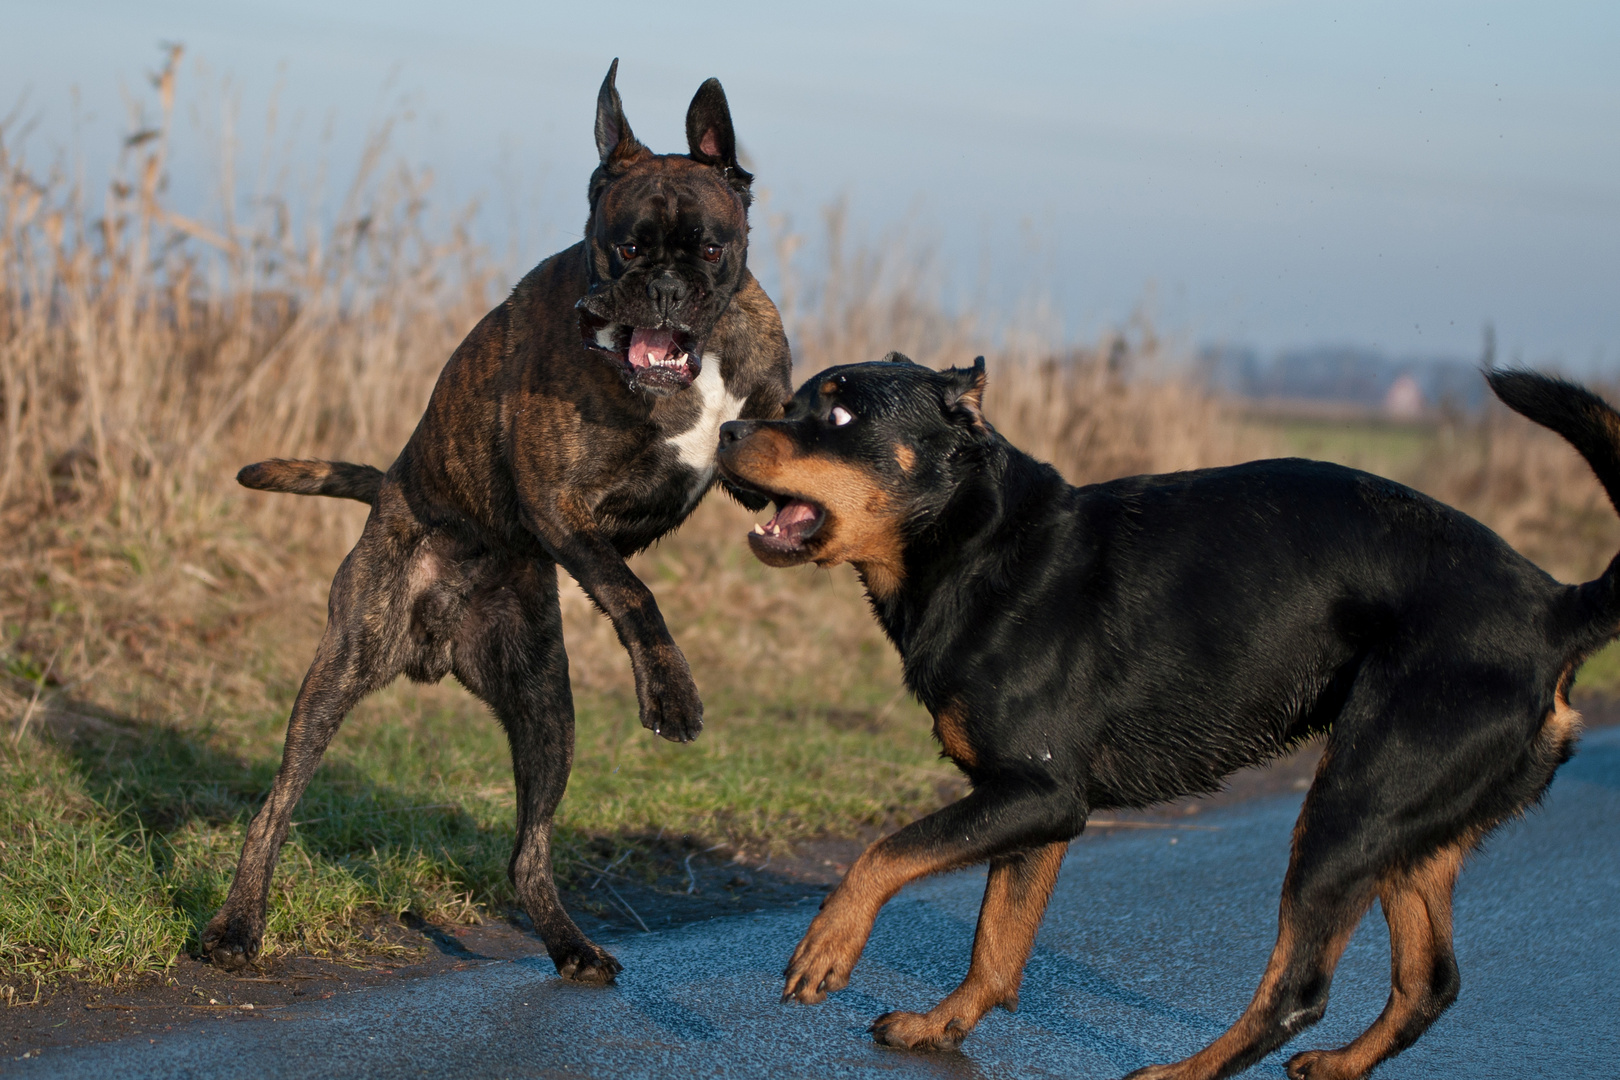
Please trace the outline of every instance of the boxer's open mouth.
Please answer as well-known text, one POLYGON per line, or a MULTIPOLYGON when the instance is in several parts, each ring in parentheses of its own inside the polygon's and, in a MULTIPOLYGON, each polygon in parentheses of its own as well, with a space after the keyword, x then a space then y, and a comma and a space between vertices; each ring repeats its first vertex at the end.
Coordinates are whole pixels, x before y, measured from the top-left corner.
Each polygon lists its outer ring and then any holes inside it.
POLYGON ((581 330, 586 347, 615 358, 623 365, 623 374, 632 385, 658 392, 668 393, 690 385, 701 369, 701 358, 696 337, 684 330, 668 327, 646 328, 608 321, 582 307, 580 311, 581 330))

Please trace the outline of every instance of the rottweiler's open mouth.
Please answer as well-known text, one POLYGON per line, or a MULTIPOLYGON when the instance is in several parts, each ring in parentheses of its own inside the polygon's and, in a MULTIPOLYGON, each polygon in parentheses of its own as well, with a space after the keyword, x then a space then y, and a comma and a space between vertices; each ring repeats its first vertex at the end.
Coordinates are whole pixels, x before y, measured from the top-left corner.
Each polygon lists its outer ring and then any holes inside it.
POLYGON ((616 358, 624 365, 624 374, 631 383, 651 390, 669 392, 687 387, 698 375, 701 365, 697 342, 692 334, 677 328, 645 328, 610 322, 581 308, 581 330, 587 347, 616 358))
POLYGON ((750 547, 758 554, 791 555, 802 553, 808 541, 819 531, 826 519, 825 509, 807 500, 786 496, 773 496, 778 508, 771 520, 763 525, 757 523, 749 535, 750 547))

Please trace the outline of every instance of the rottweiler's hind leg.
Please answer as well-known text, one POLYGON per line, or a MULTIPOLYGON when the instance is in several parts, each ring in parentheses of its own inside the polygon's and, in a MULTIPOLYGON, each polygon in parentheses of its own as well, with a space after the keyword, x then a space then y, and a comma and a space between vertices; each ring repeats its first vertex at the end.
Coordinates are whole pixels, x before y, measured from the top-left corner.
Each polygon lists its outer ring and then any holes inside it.
POLYGON ((1391 934, 1391 992, 1383 1013, 1363 1034, 1340 1049, 1308 1051, 1294 1056, 1287 1064, 1288 1075, 1295 1080, 1353 1080, 1367 1075, 1374 1066, 1411 1045, 1456 999, 1461 983, 1452 947, 1451 932, 1452 896, 1456 878, 1477 834, 1473 834, 1444 847, 1414 867, 1391 871, 1379 882, 1379 898, 1391 934))
POLYGON ((1126 1080, 1221 1080, 1239 1073, 1319 1020, 1326 1011, 1330 986, 1336 966, 1353 933, 1375 897, 1378 855, 1368 853, 1379 824, 1361 819, 1335 795, 1323 778, 1334 769, 1333 751, 1330 746, 1294 830, 1293 853, 1283 886, 1277 941, 1251 1003, 1236 1023, 1207 1047, 1183 1061, 1135 1070, 1126 1080))
POLYGON ((579 929, 562 906, 554 880, 551 850, 552 820, 569 778, 574 744, 574 715, 558 600, 555 564, 527 563, 488 575, 492 584, 472 596, 455 655, 455 673, 467 688, 491 706, 506 730, 513 759, 517 810, 517 836, 508 871, 520 904, 530 917, 560 975, 574 981, 599 984, 613 981, 622 966, 579 929))

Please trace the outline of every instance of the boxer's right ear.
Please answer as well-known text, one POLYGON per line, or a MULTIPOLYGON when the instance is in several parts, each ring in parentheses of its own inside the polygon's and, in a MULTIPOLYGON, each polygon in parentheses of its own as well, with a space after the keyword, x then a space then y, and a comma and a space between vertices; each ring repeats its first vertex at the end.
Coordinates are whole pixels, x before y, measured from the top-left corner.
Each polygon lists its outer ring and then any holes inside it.
POLYGON ((614 58, 599 93, 595 125, 595 137, 601 164, 621 168, 644 154, 646 150, 633 134, 625 117, 620 98, 615 85, 618 61, 614 58))

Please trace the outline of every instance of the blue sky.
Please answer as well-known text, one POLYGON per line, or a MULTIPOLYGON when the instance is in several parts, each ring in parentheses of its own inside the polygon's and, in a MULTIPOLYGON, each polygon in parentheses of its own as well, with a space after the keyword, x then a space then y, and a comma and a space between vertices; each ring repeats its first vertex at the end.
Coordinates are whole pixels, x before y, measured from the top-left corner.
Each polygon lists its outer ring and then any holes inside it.
MULTIPOLYGON (((823 206, 840 197, 870 242, 900 235, 933 245, 955 300, 1008 310, 1047 299, 1075 338, 1122 321, 1146 298, 1160 326, 1193 340, 1285 346, 1356 342, 1402 353, 1475 355, 1485 321, 1495 322, 1504 356, 1620 373, 1620 3, 1320 3, 1171 0, 1052 4, 805 5, 460 3, 4 0, 6 39, 0 43, 0 112, 23 100, 33 154, 78 143, 93 166, 125 124, 121 95, 138 94, 164 39, 188 45, 182 97, 203 123, 216 123, 223 101, 237 101, 242 146, 254 151, 273 86, 281 85, 282 136, 341 167, 369 125, 409 105, 401 150, 433 168, 445 207, 482 195, 481 233, 531 263, 575 237, 583 221, 595 89, 613 55, 631 125, 655 150, 677 149, 685 106, 702 78, 719 75, 771 210, 813 233, 823 206)), ((179 197, 201 197, 212 163, 182 145, 175 169, 179 197)))

